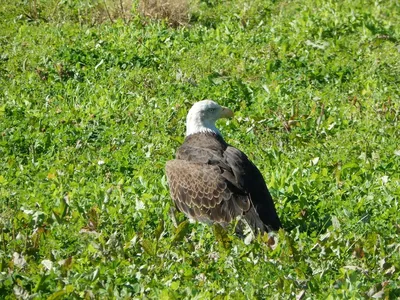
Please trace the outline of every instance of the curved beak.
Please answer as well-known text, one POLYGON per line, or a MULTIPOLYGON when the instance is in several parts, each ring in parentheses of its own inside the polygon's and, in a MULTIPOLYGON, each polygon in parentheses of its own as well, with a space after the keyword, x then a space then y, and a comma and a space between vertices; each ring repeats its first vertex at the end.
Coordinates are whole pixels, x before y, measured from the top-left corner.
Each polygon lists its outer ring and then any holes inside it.
POLYGON ((234 114, 232 110, 226 107, 222 107, 221 118, 230 118, 234 116, 234 114))

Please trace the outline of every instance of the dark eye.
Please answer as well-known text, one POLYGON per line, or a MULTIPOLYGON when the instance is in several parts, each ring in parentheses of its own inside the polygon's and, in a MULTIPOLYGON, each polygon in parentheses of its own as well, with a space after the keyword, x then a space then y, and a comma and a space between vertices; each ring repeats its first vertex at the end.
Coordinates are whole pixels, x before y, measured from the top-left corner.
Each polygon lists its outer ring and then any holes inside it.
POLYGON ((215 112, 216 110, 216 108, 210 108, 209 111, 211 112, 215 112))

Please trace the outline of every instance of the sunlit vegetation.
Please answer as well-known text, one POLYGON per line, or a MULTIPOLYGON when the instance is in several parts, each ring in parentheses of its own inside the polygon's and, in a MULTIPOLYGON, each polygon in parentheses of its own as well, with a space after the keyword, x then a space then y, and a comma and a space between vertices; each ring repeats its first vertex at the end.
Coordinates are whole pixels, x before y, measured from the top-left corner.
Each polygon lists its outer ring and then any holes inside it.
POLYGON ((300 0, 286 1, 202 0, 184 3, 178 15, 164 7, 151 13, 143 8, 152 1, 79 1, 32 0, 28 1, 2 1, 0 12, 0 298, 13 299, 121 299, 143 298, 162 299, 339 299, 375 298, 392 299, 400 298, 400 133, 400 7, 398 1, 321 1, 300 0), (177 229, 170 218, 171 201, 163 167, 184 139, 186 113, 192 104, 207 97, 235 110, 235 119, 217 123, 227 142, 246 152, 265 177, 285 229, 271 236, 261 236, 249 243, 230 233, 226 234, 201 224, 187 224, 182 214, 177 214, 177 229))

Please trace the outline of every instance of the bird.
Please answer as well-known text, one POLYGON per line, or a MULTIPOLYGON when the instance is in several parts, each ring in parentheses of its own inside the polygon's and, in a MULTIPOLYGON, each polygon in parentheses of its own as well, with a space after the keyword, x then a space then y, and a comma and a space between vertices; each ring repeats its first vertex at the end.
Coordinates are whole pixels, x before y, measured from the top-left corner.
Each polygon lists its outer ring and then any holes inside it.
POLYGON ((277 231, 283 227, 276 211, 274 203, 263 177, 259 170, 243 152, 227 143, 215 125, 216 121, 222 118, 232 118, 234 114, 232 110, 219 104, 212 100, 203 100, 193 104, 186 117, 186 136, 184 142, 177 150, 175 159, 167 161, 165 168, 170 194, 178 210, 182 212, 191 220, 211 225, 217 223, 226 229, 231 223, 236 223, 236 232, 242 233, 244 226, 237 226, 241 220, 247 223, 254 233, 277 231))

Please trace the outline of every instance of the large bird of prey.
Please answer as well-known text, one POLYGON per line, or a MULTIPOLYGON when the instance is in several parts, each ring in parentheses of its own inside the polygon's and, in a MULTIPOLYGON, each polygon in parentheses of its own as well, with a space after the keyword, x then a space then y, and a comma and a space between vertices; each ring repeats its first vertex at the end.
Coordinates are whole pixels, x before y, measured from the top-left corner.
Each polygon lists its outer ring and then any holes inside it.
POLYGON ((171 195, 178 209, 191 219, 208 224, 218 223, 224 227, 239 217, 243 220, 256 232, 275 231, 282 227, 280 220, 276 212, 273 201, 262 175, 258 169, 243 152, 227 144, 214 124, 218 119, 232 117, 233 113, 230 109, 219 105, 215 102, 210 100, 204 100, 194 104, 187 115, 186 126, 186 137, 184 143, 177 149, 176 159, 166 162, 166 173, 171 195))

